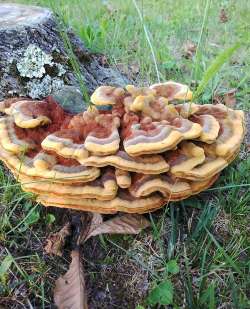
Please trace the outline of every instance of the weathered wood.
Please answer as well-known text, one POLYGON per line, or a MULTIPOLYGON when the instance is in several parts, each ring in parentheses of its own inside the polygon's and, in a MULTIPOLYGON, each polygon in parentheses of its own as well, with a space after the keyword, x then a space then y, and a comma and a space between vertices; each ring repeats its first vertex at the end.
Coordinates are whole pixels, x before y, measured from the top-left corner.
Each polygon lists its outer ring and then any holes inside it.
MULTIPOLYGON (((14 4, 0 4, 0 99, 17 95, 28 96, 34 98, 40 98, 64 88, 65 84, 72 87, 80 89, 78 80, 73 70, 54 17, 51 11, 45 8, 14 4)), ((68 34, 72 47, 80 65, 80 70, 87 88, 91 92, 99 85, 104 84, 123 85, 128 82, 127 78, 123 76, 116 70, 102 66, 98 61, 97 57, 87 50, 79 38, 69 29, 68 34)), ((74 112, 80 111, 83 107, 74 105, 74 112)), ((70 88, 66 87, 66 93, 70 88)))

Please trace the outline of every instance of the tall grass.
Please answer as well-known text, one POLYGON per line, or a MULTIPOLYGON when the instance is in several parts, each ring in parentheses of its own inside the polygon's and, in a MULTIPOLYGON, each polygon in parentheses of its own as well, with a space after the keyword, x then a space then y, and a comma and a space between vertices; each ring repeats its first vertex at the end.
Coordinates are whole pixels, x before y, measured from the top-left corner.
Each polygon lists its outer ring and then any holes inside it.
POLYGON ((241 45, 241 43, 236 43, 232 46, 225 50, 217 56, 213 62, 212 62, 203 75, 201 82, 200 82, 198 87, 194 93, 194 100, 196 100, 203 92, 207 86, 209 82, 219 71, 222 66, 230 59, 233 54, 241 45))
POLYGON ((57 20, 58 28, 59 32, 64 44, 65 49, 70 61, 70 63, 77 79, 79 84, 79 86, 86 104, 90 106, 90 99, 87 87, 86 86, 84 78, 82 75, 79 61, 75 54, 74 53, 72 45, 67 32, 68 30, 68 24, 67 22, 68 20, 66 11, 60 6, 60 0, 59 2, 55 2, 51 0, 48 0, 49 5, 53 12, 57 20))
POLYGON ((138 15, 140 19, 141 20, 145 35, 146 38, 151 51, 152 56, 152 60, 153 60, 157 77, 158 83, 160 83, 160 73, 158 67, 158 66, 154 49, 153 45, 151 41, 150 35, 144 20, 143 17, 143 16, 136 1, 137 0, 132 0, 133 3, 138 13, 138 15))

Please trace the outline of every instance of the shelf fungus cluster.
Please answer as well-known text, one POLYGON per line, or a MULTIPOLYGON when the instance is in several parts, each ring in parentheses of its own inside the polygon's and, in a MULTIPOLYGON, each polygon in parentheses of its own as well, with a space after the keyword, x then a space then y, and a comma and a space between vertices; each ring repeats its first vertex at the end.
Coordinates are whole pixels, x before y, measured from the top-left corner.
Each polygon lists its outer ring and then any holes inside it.
POLYGON ((129 84, 125 89, 108 86, 100 86, 92 95, 89 109, 79 114, 73 115, 66 112, 50 96, 39 102, 25 98, 13 98, 0 102, 0 112, 4 115, 0 119, 0 158, 7 166, 21 183, 23 190, 36 194, 37 200, 46 206, 54 206, 103 213, 114 213, 118 211, 137 213, 149 212, 159 208, 169 201, 178 201, 200 192, 211 186, 216 180, 219 174, 238 154, 244 135, 244 116, 242 111, 231 109, 221 104, 215 105, 202 105, 186 102, 192 98, 192 93, 187 86, 172 81, 145 88, 138 88, 129 84))

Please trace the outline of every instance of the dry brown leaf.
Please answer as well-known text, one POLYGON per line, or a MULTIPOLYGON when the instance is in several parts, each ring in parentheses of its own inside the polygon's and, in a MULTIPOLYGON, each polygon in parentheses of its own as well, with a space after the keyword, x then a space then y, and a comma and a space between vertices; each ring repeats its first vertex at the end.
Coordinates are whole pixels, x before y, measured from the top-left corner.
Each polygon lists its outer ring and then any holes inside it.
POLYGON ((92 215, 92 219, 88 230, 88 234, 89 234, 94 230, 98 227, 97 226, 101 225, 103 222, 103 218, 101 214, 97 213, 93 213, 92 215))
MULTIPOLYGON (((61 276, 56 282, 54 293, 54 299, 55 303, 59 309, 87 309, 87 296, 84 278, 83 268, 80 256, 79 248, 74 250, 71 253, 72 260, 68 270, 65 275, 61 276)), ((141 215, 129 214, 118 216, 104 222, 101 214, 93 213, 89 222, 89 225, 84 230, 78 240, 78 245, 85 242, 88 239, 93 236, 109 233, 110 234, 138 234, 143 229, 150 225, 149 221, 141 215)))
POLYGON ((230 90, 226 93, 224 95, 224 104, 229 107, 231 108, 235 107, 236 103, 236 90, 238 89, 232 89, 230 90))
MULTIPOLYGON (((81 256, 78 248, 71 252, 72 261, 66 274, 60 277, 56 282, 54 293, 54 299, 55 303, 59 309, 87 309, 87 297, 84 278, 83 267, 81 261, 81 256)), ((93 213, 89 222, 89 224, 82 233, 78 240, 78 244, 84 243, 90 237, 102 234, 138 234, 143 229, 151 225, 149 221, 141 215, 129 214, 118 216, 104 222, 101 215, 97 213, 93 213)))
POLYGON ((216 104, 224 104, 230 108, 234 108, 236 104, 236 93, 237 89, 232 89, 227 92, 223 94, 218 94, 213 97, 213 103, 216 104))
POLYGON ((54 293, 54 299, 55 303, 59 309, 88 309, 87 302, 87 296, 84 278, 83 268, 81 260, 81 255, 79 250, 73 250, 71 253, 72 260, 69 269, 66 274, 62 276, 57 279, 55 288, 54 293))
POLYGON ((227 15, 226 11, 223 7, 220 12, 219 19, 221 23, 224 23, 228 22, 228 18, 229 19, 227 15))
POLYGON ((78 241, 79 244, 83 244, 90 233, 98 226, 102 224, 103 222, 103 218, 101 214, 97 213, 92 213, 91 216, 91 218, 87 227, 88 228, 83 229, 78 241))
POLYGON ((56 233, 50 234, 46 240, 45 244, 44 249, 47 254, 52 254, 60 256, 62 256, 62 249, 64 245, 66 236, 70 235, 70 225, 68 222, 60 231, 56 233))
POLYGON ((150 226, 150 222, 144 217, 142 215, 128 214, 123 214, 125 215, 117 216, 103 223, 98 225, 88 233, 85 239, 85 241, 91 237, 94 236, 102 234, 137 234, 143 229, 150 226))
POLYGON ((219 94, 213 96, 213 104, 224 104, 224 99, 222 95, 217 95, 219 94))

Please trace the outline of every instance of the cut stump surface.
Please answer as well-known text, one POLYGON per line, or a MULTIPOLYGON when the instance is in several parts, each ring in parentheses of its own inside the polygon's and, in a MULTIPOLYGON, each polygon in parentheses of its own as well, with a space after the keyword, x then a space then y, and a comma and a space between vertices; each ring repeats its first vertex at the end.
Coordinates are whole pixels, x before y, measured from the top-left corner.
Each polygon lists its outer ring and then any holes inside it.
MULTIPOLYGON (((6 98, 14 96, 26 96, 36 99, 42 98, 52 93, 55 93, 67 87, 73 87, 72 93, 75 89, 81 89, 78 79, 71 66, 71 62, 66 50, 55 18, 52 12, 48 9, 39 7, 15 4, 0 4, 0 100, 6 98)), ((94 55, 87 49, 79 38, 69 29, 67 33, 74 52, 78 61, 81 75, 90 94, 100 85, 105 84, 110 84, 119 86, 127 84, 128 80, 117 71, 111 68, 102 66, 98 61, 98 57, 94 55)), ((72 106, 72 112, 76 113, 84 110, 83 105, 77 106, 72 106)), ((71 107, 67 105, 69 112, 71 107)))

